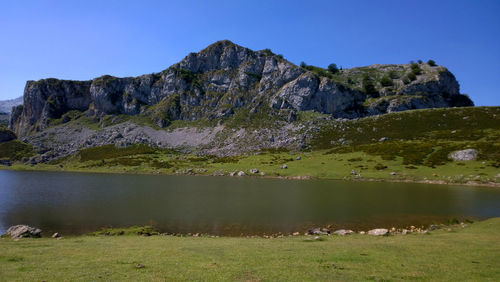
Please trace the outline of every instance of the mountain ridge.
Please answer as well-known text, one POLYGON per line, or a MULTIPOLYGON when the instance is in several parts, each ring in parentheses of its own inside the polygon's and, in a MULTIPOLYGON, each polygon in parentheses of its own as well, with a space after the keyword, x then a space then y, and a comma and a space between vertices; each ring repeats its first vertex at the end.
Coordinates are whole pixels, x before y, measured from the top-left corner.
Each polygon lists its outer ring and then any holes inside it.
POLYGON ((174 120, 193 121, 202 119, 215 120, 230 117, 241 111, 278 117, 287 122, 294 122, 298 112, 310 110, 336 118, 354 118, 412 109, 464 106, 473 106, 472 100, 459 92, 459 85, 452 73, 443 67, 424 63, 397 65, 377 65, 341 70, 336 73, 312 66, 298 66, 267 50, 253 51, 225 39, 210 45, 197 53, 190 53, 181 61, 160 72, 133 77, 119 78, 107 75, 84 81, 75 81, 48 79, 27 82, 24 93, 24 105, 13 108, 10 128, 22 137, 49 127, 52 120, 61 118, 67 113, 75 110, 100 119, 107 115, 127 115, 147 117, 159 127, 166 127, 174 120))

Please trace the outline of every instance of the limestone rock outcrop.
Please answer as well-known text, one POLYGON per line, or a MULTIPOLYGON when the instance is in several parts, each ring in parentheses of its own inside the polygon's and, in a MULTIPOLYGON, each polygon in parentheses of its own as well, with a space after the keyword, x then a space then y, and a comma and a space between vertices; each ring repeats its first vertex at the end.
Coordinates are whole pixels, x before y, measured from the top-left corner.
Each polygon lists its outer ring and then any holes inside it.
POLYGON ((121 114, 147 116, 160 127, 165 127, 173 120, 196 120, 201 118, 214 119, 231 116, 238 111, 247 111, 252 113, 273 111, 277 114, 287 115, 289 123, 294 121, 295 112, 312 110, 338 118, 354 118, 403 110, 438 107, 469 106, 474 105, 468 97, 459 93, 459 86, 454 76, 443 67, 420 64, 419 74, 410 81, 404 78, 411 71, 412 65, 379 65, 343 70, 334 76, 297 66, 268 50, 254 51, 226 40, 216 42, 198 53, 191 53, 178 63, 161 72, 134 77, 119 78, 107 75, 88 81, 74 81, 47 79, 27 82, 24 93, 24 105, 13 108, 9 127, 20 136, 42 130, 50 125, 50 120, 59 119, 66 113, 76 110, 96 117, 121 114), (375 93, 367 93, 363 87, 363 81, 368 75, 374 82, 375 93), (387 74, 392 76, 390 85, 378 83, 379 79, 387 74))

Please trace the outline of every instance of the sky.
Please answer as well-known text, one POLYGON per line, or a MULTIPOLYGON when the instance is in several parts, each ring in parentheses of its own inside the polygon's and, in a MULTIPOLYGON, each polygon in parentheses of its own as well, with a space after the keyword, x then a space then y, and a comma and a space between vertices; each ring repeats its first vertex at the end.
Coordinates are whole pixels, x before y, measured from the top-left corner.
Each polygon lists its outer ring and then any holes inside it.
POLYGON ((226 39, 254 50, 269 48, 297 65, 304 60, 307 64, 325 67, 332 62, 345 68, 381 63, 393 64, 432 59, 454 73, 461 86, 461 92, 468 94, 478 106, 500 106, 500 0, 412 1, 408 0, 292 1, 253 0, 249 1, 198 1, 190 0, 168 1, 112 1, 48 0, 44 1, 0 0, 0 100, 15 98, 22 95, 26 81, 52 77, 61 79, 86 80, 106 74, 122 77, 158 72, 181 60, 190 52, 197 52, 216 41, 226 39))

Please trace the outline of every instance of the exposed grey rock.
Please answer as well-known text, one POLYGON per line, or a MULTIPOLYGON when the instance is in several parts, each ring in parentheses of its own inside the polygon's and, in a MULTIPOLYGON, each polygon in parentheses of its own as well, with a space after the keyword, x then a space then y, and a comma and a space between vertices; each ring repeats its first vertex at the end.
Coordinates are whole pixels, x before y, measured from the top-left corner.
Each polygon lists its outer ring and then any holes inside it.
POLYGON ((352 230, 351 230, 339 229, 341 230, 337 230, 333 232, 333 234, 338 235, 342 235, 342 236, 346 235, 350 235, 354 233, 352 230))
POLYGON ((297 155, 296 160, 301 160, 301 158, 302 157, 298 156, 297 155))
POLYGON ((313 235, 326 235, 331 233, 329 229, 325 228, 312 228, 307 231, 306 234, 313 235))
POLYGON ((464 149, 466 150, 461 150, 452 152, 449 156, 449 158, 453 159, 455 161, 469 161, 473 160, 477 158, 478 154, 477 150, 473 149, 464 149))
POLYGON ((21 238, 30 237, 37 238, 41 237, 42 230, 25 225, 16 225, 8 228, 5 234, 11 236, 11 238, 21 238))
POLYGON ((377 236, 385 235, 389 233, 388 229, 379 228, 377 229, 373 229, 368 231, 367 234, 377 236))
POLYGON ((240 176, 245 176, 246 175, 243 171, 239 171, 237 175, 240 176))
POLYGON ((284 164, 279 167, 282 169, 286 169, 289 167, 285 164, 284 164))
POLYGON ((387 137, 383 137, 379 139, 379 142, 384 142, 388 140, 388 138, 387 137))
POLYGON ((248 171, 253 174, 259 173, 259 170, 255 168, 251 169, 248 171))

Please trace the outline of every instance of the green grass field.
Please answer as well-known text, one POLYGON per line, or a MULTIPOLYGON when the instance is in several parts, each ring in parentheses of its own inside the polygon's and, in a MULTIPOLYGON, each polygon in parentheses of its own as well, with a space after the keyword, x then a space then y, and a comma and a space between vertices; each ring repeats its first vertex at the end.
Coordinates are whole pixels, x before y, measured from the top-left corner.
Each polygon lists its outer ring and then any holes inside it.
POLYGON ((298 236, 268 239, 236 237, 186 237, 156 236, 146 237, 133 235, 113 236, 88 236, 66 237, 59 240, 50 238, 13 240, 0 238, 0 281, 109 280, 155 280, 262 281, 340 281, 363 280, 386 281, 411 280, 454 281, 500 281, 500 246, 499 242, 500 217, 471 224, 463 228, 458 225, 424 234, 417 234, 374 237, 368 235, 334 236, 324 236, 322 241, 309 240, 307 236, 298 236), (136 268, 139 263, 145 268, 136 268))

